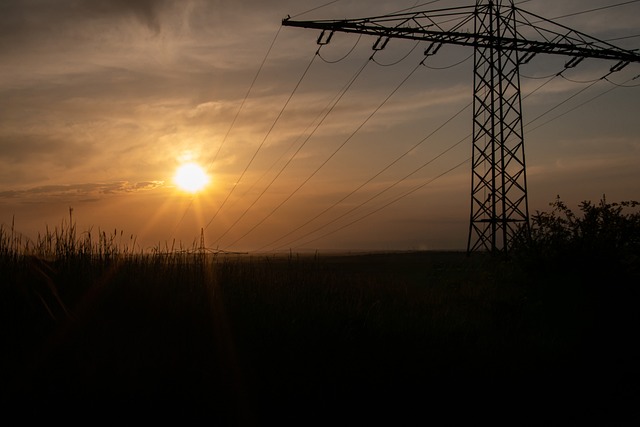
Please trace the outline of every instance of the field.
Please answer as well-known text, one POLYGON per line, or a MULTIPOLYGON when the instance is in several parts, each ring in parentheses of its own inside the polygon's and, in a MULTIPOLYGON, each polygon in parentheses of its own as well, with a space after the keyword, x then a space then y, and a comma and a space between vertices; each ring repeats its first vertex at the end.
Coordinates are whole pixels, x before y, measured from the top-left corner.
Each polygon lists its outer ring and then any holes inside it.
POLYGON ((586 265, 579 269, 538 266, 481 253, 441 252, 249 255, 213 254, 203 250, 138 254, 116 245, 113 236, 78 237, 73 228, 49 233, 30 246, 18 241, 9 229, 0 230, 2 397, 6 407, 27 402, 35 408, 85 408, 109 415, 127 409, 157 415, 172 409, 233 425, 260 425, 273 421, 306 425, 322 422, 363 424, 372 421, 400 424, 411 419, 416 424, 458 424, 472 420, 510 420, 517 424, 552 424, 599 418, 612 424, 633 419, 640 397, 640 369, 637 346, 639 318, 637 277, 606 270, 608 266, 586 265))

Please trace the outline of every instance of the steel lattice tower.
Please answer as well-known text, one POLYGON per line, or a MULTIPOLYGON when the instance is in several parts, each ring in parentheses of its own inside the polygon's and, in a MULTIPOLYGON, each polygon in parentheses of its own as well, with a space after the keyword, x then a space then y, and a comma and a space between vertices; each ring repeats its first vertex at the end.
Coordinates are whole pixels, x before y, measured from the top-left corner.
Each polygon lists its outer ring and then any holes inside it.
POLYGON ((516 7, 512 0, 477 0, 475 6, 453 8, 344 20, 294 21, 288 17, 281 22, 285 26, 312 28, 331 32, 326 38, 321 35, 318 39, 318 44, 327 44, 334 32, 358 33, 379 36, 373 49, 379 50, 391 37, 431 42, 425 53, 426 57, 435 54, 444 43, 474 47, 473 134, 470 226, 467 251, 485 250, 493 252, 508 251, 512 245, 517 233, 529 234, 529 220, 519 67, 540 53, 571 56, 564 68, 572 68, 585 58, 596 58, 619 61, 610 69, 609 74, 620 70, 631 62, 640 62, 640 55, 633 51, 625 50, 516 7), (473 34, 463 30, 469 24, 474 28, 473 34))
MULTIPOLYGON (((494 251, 499 248, 507 248, 515 235, 524 226, 527 233, 529 221, 526 180, 524 144, 520 88, 518 51, 509 46, 505 48, 496 42, 485 46, 477 46, 474 50, 473 152, 472 165, 471 210, 468 250, 484 249, 494 251)), ((476 6, 475 33, 495 40, 516 39, 515 9, 511 8, 502 14, 501 1, 476 6)))

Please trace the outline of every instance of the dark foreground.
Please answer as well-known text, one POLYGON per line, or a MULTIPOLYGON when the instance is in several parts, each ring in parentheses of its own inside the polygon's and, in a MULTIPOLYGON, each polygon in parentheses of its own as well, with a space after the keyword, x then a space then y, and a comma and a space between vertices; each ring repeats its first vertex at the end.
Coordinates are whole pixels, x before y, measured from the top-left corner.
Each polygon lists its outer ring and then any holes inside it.
POLYGON ((133 412, 148 419, 172 415, 231 425, 297 424, 434 424, 493 423, 552 425, 598 420, 606 425, 631 425, 640 420, 640 353, 637 349, 639 317, 636 276, 615 276, 603 266, 585 266, 582 271, 527 269, 482 255, 430 252, 341 256, 233 257, 210 259, 91 262, 72 260, 48 263, 35 259, 2 266, 2 397, 5 411, 25 407, 22 416, 91 413, 96 419, 133 412))

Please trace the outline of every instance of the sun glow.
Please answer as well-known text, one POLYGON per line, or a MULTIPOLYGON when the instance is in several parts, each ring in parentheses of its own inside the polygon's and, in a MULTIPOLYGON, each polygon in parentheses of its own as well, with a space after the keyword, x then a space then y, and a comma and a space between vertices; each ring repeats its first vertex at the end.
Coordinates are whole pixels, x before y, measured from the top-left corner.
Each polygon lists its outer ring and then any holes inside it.
POLYGON ((180 166, 177 170, 174 179, 175 184, 182 190, 191 193, 195 193, 201 191, 208 185, 210 178, 202 167, 194 163, 187 163, 180 166))

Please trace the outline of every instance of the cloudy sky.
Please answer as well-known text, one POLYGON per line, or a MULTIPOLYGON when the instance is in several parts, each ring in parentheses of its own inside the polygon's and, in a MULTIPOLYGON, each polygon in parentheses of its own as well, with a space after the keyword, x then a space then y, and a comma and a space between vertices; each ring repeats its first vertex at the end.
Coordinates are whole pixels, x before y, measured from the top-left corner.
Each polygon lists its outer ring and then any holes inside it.
MULTIPOLYGON (((445 46, 419 68, 426 46, 394 39, 369 62, 375 38, 339 33, 316 56, 318 31, 280 26, 286 15, 302 20, 354 18, 387 14, 418 6, 418 10, 473 5, 474 1, 356 0, 23 0, 0 2, 0 222, 31 238, 66 221, 71 207, 78 229, 133 234, 140 249, 179 242, 189 247, 203 229, 207 246, 247 251, 290 248, 327 250, 466 249, 470 206, 470 158, 471 109, 473 73, 470 48, 445 46), (187 161, 201 164, 212 177, 205 191, 192 195, 177 188, 173 178, 178 167, 187 161), (362 66, 362 71, 341 98, 342 91, 362 66)), ((530 211, 546 210, 557 194, 573 208, 582 200, 640 200, 640 86, 640 64, 633 64, 603 80, 613 62, 590 59, 552 79, 570 58, 539 55, 521 69, 530 211)), ((618 0, 528 0, 520 7, 626 49, 640 49, 640 3, 618 0)))

